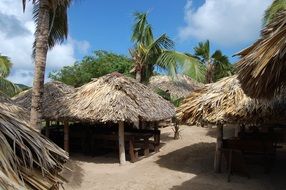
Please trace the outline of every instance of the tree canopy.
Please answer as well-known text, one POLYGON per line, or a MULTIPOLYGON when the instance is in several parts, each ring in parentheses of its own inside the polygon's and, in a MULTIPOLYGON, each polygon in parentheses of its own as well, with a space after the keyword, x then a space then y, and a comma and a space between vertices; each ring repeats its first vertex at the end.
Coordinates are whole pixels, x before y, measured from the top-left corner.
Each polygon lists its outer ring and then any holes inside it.
POLYGON ((131 59, 125 56, 117 54, 110 52, 99 50, 101 51, 95 51, 92 55, 84 57, 81 61, 77 62, 70 66, 64 66, 61 70, 53 72, 49 74, 49 78, 60 81, 69 85, 73 86, 78 87, 86 83, 91 81, 92 78, 97 78, 102 76, 116 71, 125 75, 130 75, 130 71, 132 67, 133 63, 131 59))

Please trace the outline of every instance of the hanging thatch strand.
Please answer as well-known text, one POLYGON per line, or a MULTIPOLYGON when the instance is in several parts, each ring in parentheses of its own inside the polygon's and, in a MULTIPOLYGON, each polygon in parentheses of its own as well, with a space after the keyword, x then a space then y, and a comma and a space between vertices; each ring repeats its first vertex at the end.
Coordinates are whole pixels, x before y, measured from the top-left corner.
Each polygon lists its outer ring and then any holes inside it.
POLYGON ((261 34, 261 38, 250 47, 244 50, 237 54, 241 56, 241 60, 237 63, 238 77, 242 84, 242 87, 247 95, 256 98, 271 98, 282 86, 286 84, 286 63, 286 11, 281 11, 276 17, 273 21, 262 30, 261 34))
POLYGON ((245 94, 240 85, 240 83, 236 76, 232 76, 230 77, 226 77, 215 83, 209 84, 204 87, 193 92, 190 96, 186 98, 182 105, 177 110, 177 117, 182 123, 195 124, 206 124, 204 123, 217 124, 258 124, 285 123, 286 109, 286 102, 283 96, 286 94, 283 89, 282 94, 277 95, 272 99, 267 101, 263 100, 252 99, 245 94))
POLYGON ((140 120, 149 121, 158 121, 173 117, 175 114, 175 110, 174 106, 149 89, 149 88, 142 84, 137 82, 133 79, 122 75, 118 73, 112 73, 93 80, 93 81, 78 88, 75 93, 68 95, 59 106, 55 105, 54 109, 49 111, 52 113, 51 120, 65 120, 87 122, 113 122, 124 121, 134 123, 140 120))
POLYGON ((62 178, 56 174, 63 168, 62 163, 68 159, 68 155, 60 148, 46 139, 37 132, 28 126, 29 119, 27 115, 28 111, 14 104, 6 98, 1 97, 0 100, 0 189, 37 189, 41 190, 57 188, 62 178))
POLYGON ((191 92, 203 86, 204 85, 194 80, 187 76, 183 75, 177 75, 177 77, 173 79, 171 77, 167 76, 157 75, 159 76, 152 76, 150 80, 148 85, 152 90, 156 92, 158 89, 170 93, 171 96, 175 98, 184 98, 188 96, 191 92))
MULTIPOLYGON (((43 117, 45 118, 49 118, 50 112, 49 108, 53 110, 52 105, 62 104, 58 101, 60 97, 65 97, 65 95, 75 92, 75 88, 58 81, 51 81, 53 82, 49 82, 44 85, 43 107, 43 117)), ((16 104, 20 105, 20 106, 25 108, 30 111, 31 107, 32 89, 23 92, 12 98, 16 104)))

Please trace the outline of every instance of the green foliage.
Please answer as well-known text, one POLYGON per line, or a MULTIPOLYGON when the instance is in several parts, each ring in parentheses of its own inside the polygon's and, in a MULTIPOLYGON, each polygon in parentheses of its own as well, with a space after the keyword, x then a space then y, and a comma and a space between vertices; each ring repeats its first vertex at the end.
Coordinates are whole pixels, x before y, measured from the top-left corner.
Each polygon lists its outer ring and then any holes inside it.
POLYGON ((61 70, 53 72, 49 74, 49 78, 60 81, 67 84, 77 87, 91 81, 92 78, 97 78, 102 76, 116 71, 125 75, 130 75, 129 71, 131 70, 133 64, 131 59, 128 58, 128 57, 109 52, 105 51, 95 51, 93 55, 84 57, 82 61, 76 63, 71 66, 64 66, 61 70))
POLYGON ((273 2, 268 8, 265 12, 263 21, 264 25, 264 26, 270 23, 271 21, 279 11, 286 10, 286 0, 274 0, 273 2))
POLYGON ((0 77, 4 77, 4 78, 8 76, 10 73, 10 69, 11 71, 12 64, 10 60, 7 56, 4 56, 0 54, 0 77))
POLYGON ((155 92, 166 100, 172 103, 175 107, 179 107, 180 106, 183 99, 183 98, 172 97, 169 92, 163 90, 159 88, 158 87, 155 91, 155 92))

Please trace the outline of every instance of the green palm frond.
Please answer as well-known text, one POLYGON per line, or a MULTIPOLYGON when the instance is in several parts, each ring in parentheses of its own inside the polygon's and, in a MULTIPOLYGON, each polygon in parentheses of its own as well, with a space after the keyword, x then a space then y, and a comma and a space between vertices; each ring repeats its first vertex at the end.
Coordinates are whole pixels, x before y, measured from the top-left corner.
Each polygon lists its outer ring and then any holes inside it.
MULTIPOLYGON (((201 82, 205 80, 205 76, 206 68, 199 60, 194 57, 180 52, 174 51, 164 51, 157 61, 158 65, 162 66, 164 68, 176 68, 177 70, 177 66, 181 67, 183 69, 183 73, 187 75, 196 80, 201 82)), ((173 78, 176 76, 176 73, 170 73, 173 78)))
POLYGON ((17 94, 22 91, 21 88, 16 85, 8 80, 2 77, 0 77, 0 92, 7 95, 8 96, 12 97, 13 96, 17 94))
POLYGON ((263 20, 264 27, 265 26, 271 22, 271 21, 279 11, 286 10, 286 0, 274 0, 274 1, 268 8, 265 12, 263 20))
POLYGON ((206 42, 199 42, 198 46, 194 48, 194 52, 196 53, 193 55, 197 57, 200 58, 201 62, 207 62, 210 58, 210 44, 208 39, 206 42))
POLYGON ((4 56, 0 54, 0 77, 7 77, 10 73, 10 69, 11 71, 12 64, 9 58, 10 57, 4 56))
POLYGON ((137 43, 141 43, 145 45, 148 45, 153 42, 153 34, 151 25, 148 23, 147 18, 147 13, 141 13, 138 12, 134 13, 135 20, 134 18, 135 25, 134 23, 133 28, 132 36, 131 38, 133 42, 137 43))

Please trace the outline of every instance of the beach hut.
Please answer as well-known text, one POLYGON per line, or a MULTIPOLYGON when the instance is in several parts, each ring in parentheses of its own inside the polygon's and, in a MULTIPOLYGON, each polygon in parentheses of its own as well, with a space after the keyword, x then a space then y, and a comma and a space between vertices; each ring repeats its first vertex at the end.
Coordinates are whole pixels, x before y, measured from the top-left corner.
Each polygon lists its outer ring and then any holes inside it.
POLYGON ((241 81, 242 87, 246 94, 252 97, 257 98, 270 98, 274 96, 277 91, 286 84, 286 74, 285 76, 286 68, 286 11, 280 11, 277 15, 272 22, 267 25, 261 32, 261 37, 253 45, 238 53, 241 59, 237 64, 238 78, 241 81))
POLYGON ((215 83, 209 84, 202 88, 195 91, 188 97, 185 100, 177 110, 177 117, 180 122, 192 125, 200 124, 202 125, 209 124, 216 125, 218 130, 216 155, 215 170, 219 171, 221 159, 221 154, 220 149, 222 145, 223 127, 229 124, 252 125, 284 124, 286 122, 285 118, 286 112, 285 89, 279 92, 281 93, 270 100, 260 99, 252 99, 245 94, 236 75, 224 78, 215 83))
POLYGON ((61 104, 57 105, 51 105, 53 109, 49 109, 49 120, 64 122, 64 136, 65 148, 67 151, 69 146, 68 127, 68 122, 95 123, 105 124, 110 122, 118 125, 118 134, 120 158, 120 162, 122 165, 125 161, 124 136, 124 124, 129 123, 133 124, 140 123, 151 123, 160 121, 171 118, 175 115, 175 110, 174 106, 152 91, 146 86, 137 82, 133 79, 122 75, 118 73, 112 73, 96 79, 91 82, 80 87, 75 92, 65 96, 63 101, 60 100, 61 104))
POLYGON ((151 77, 148 85, 152 90, 156 92, 159 90, 161 90, 169 93, 171 97, 178 99, 187 97, 191 92, 203 86, 204 85, 196 81, 185 75, 177 75, 177 77, 173 79, 169 76, 162 75, 158 75, 156 76, 151 77))
POLYGON ((41 135, 33 129, 29 127, 28 123, 29 121, 28 111, 16 105, 8 98, 0 96, 0 175, 0 189, 37 189, 41 190, 52 189, 58 189, 63 179, 57 174, 63 168, 63 164, 68 158, 67 153, 41 135))

